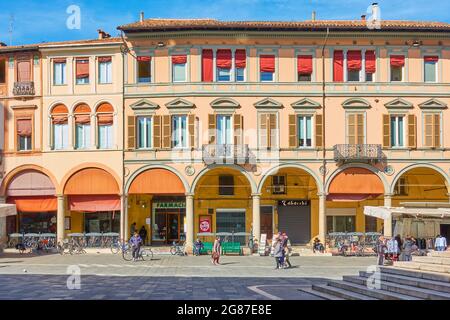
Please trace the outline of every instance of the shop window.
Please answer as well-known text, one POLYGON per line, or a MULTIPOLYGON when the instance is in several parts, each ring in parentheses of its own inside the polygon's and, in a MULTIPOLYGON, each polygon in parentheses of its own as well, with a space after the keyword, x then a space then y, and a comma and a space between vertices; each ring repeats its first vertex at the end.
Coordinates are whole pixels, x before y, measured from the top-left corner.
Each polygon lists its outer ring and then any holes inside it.
POLYGON ((234 195, 234 177, 230 175, 220 175, 219 178, 219 195, 234 195))
POLYGON ((111 232, 118 233, 120 232, 120 211, 116 211, 112 212, 106 212, 84 213, 84 229, 85 233, 107 233, 111 232))
POLYGON ((149 56, 139 56, 137 59, 137 69, 138 77, 137 75, 138 83, 150 83, 151 81, 151 57, 149 56))
POLYGON ((40 213, 27 213, 22 212, 18 213, 19 221, 19 233, 56 233, 57 229, 56 222, 56 213, 38 212, 40 213))
POLYGON ((216 233, 230 233, 229 241, 240 242, 241 245, 245 245, 246 241, 245 240, 245 236, 233 236, 233 233, 242 233, 246 232, 245 216, 245 212, 216 212, 216 233))
POLYGON ((138 148, 141 149, 148 149, 152 148, 152 117, 148 116, 144 117, 138 117, 137 121, 138 123, 138 148))
POLYGON ((277 175, 279 176, 273 176, 272 179, 272 194, 286 194, 286 188, 287 190, 286 181, 286 176, 282 175, 277 175))
POLYGON ((377 217, 365 216, 365 232, 378 232, 377 227, 377 217))
POLYGON ((112 82, 112 57, 100 57, 98 58, 99 68, 99 78, 98 82, 101 84, 111 84, 112 82))
POLYGON ((6 83, 6 61, 0 59, 0 84, 2 84, 6 83))
POLYGON ((327 216, 327 233, 336 232, 355 232, 356 228, 356 217, 354 216, 327 216))

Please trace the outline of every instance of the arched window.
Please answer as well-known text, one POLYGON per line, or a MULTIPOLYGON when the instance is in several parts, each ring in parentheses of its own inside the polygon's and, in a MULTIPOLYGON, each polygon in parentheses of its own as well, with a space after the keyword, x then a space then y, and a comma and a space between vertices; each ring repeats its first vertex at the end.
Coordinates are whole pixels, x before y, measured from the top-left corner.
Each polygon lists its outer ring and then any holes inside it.
POLYGON ((114 110, 112 106, 108 103, 103 103, 98 106, 96 112, 98 127, 98 139, 97 143, 99 149, 109 149, 113 148, 113 114, 114 110))
POLYGON ((69 140, 68 115, 68 110, 66 106, 62 104, 54 106, 51 113, 52 127, 52 133, 53 137, 52 142, 54 150, 63 150, 68 148, 69 140))
POLYGON ((75 121, 75 149, 89 149, 91 145, 91 117, 90 119, 91 109, 87 104, 81 103, 75 107, 74 111, 75 121))

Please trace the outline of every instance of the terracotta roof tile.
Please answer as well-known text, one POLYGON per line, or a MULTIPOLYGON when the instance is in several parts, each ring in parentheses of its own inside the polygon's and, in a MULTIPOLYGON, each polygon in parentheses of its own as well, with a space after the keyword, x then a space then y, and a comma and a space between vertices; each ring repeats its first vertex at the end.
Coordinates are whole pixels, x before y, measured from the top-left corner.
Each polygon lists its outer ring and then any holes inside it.
MULTIPOLYGON (((119 30, 130 31, 148 30, 149 31, 172 30, 190 30, 194 29, 201 30, 274 30, 310 30, 327 28, 340 30, 343 29, 367 29, 365 21, 359 20, 327 20, 305 21, 221 21, 213 19, 147 19, 142 22, 138 22, 125 25, 118 27, 119 30)), ((386 20, 381 22, 381 29, 405 31, 410 30, 446 30, 450 31, 450 24, 439 22, 386 20)))
POLYGON ((6 46, 0 47, 0 52, 10 51, 31 50, 35 49, 36 50, 40 49, 54 46, 77 45, 102 44, 120 42, 123 40, 119 37, 110 37, 112 38, 100 39, 78 40, 67 41, 55 42, 45 42, 34 44, 21 45, 11 46, 6 46))

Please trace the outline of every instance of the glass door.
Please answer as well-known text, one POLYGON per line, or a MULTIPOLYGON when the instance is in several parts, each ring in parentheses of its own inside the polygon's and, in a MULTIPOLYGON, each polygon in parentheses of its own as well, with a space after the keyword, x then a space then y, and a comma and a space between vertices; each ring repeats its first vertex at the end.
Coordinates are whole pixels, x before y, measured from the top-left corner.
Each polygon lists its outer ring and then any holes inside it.
POLYGON ((224 156, 230 156, 232 151, 230 145, 234 144, 233 143, 233 133, 231 119, 231 115, 217 115, 217 141, 218 147, 217 145, 218 150, 217 154, 224 156))
POLYGON ((180 239, 180 215, 177 213, 174 214, 170 213, 168 214, 167 215, 168 235, 168 243, 172 243, 174 241, 178 242, 180 239))

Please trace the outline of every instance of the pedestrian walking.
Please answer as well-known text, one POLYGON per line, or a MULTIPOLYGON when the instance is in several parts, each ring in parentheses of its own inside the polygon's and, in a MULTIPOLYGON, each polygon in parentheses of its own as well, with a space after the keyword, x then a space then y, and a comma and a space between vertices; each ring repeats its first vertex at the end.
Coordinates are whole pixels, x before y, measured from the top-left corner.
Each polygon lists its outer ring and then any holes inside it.
POLYGON ((399 234, 395 236, 395 240, 397 241, 398 253, 398 260, 401 260, 402 256, 403 246, 403 242, 400 235, 399 234))
POLYGON ((392 261, 397 261, 398 259, 399 252, 398 243, 396 239, 394 238, 390 238, 386 243, 387 248, 387 252, 392 261))
POLYGON ((402 246, 403 250, 403 261, 412 261, 412 252, 415 251, 415 243, 411 238, 408 234, 402 246))
POLYGON ((274 269, 281 269, 283 265, 283 251, 282 240, 281 238, 277 238, 274 248, 274 256, 276 263, 276 268, 274 269))
POLYGON ((138 233, 136 231, 132 237, 131 236, 130 243, 132 248, 132 252, 133 262, 137 261, 139 257, 140 250, 142 243, 142 239, 138 233))
POLYGON ((147 231, 145 227, 146 226, 142 226, 139 232, 139 234, 142 240, 144 246, 146 243, 147 235, 147 231))
POLYGON ((199 256, 201 251, 204 247, 204 246, 200 239, 197 238, 197 239, 194 244, 194 254, 195 256, 199 256))
POLYGON ((378 257, 378 265, 382 266, 384 265, 384 261, 386 249, 385 239, 384 236, 380 236, 376 244, 376 250, 378 257))
POLYGON ((292 250, 292 248, 290 240, 285 232, 281 235, 283 235, 283 240, 284 258, 284 267, 289 268, 293 267, 292 266, 289 258, 291 254, 292 250))
POLYGON ((212 253, 212 262, 214 265, 219 264, 220 264, 219 261, 220 257, 221 247, 220 237, 217 237, 214 242, 212 253))
POLYGON ((446 250, 447 246, 447 242, 446 238, 441 235, 437 235, 436 239, 435 240, 435 250, 438 251, 442 251, 446 250))

